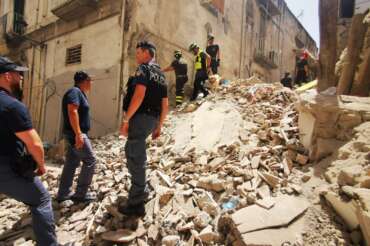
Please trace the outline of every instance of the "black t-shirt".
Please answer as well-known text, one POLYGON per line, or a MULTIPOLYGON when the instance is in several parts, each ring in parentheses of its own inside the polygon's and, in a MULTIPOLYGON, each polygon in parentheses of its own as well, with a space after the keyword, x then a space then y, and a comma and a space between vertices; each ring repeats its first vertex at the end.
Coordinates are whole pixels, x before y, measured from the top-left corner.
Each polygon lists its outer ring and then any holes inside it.
POLYGON ((307 64, 308 66, 308 63, 306 59, 300 59, 297 63, 297 68, 299 71, 303 71, 305 70, 304 68, 307 64))
POLYGON ((70 123, 68 112, 68 104, 73 104, 77 106, 78 106, 78 111, 80 128, 83 133, 87 133, 90 129, 90 123, 89 104, 86 95, 77 87, 73 87, 67 91, 63 97, 62 103, 63 121, 64 125, 63 129, 63 133, 70 136, 74 136, 75 135, 72 127, 70 123))
POLYGON ((164 74, 162 73, 159 65, 154 63, 150 63, 148 64, 142 64, 138 67, 134 76, 130 78, 127 84, 127 93, 124 98, 123 105, 123 111, 127 111, 128 109, 137 84, 145 86, 146 88, 145 96, 143 101, 136 113, 147 113, 155 116, 159 116, 161 111, 162 99, 167 97, 167 86, 164 74))
POLYGON ((187 72, 188 68, 187 64, 184 59, 175 59, 171 64, 171 66, 175 71, 176 76, 180 76, 187 75, 187 72))
POLYGON ((0 88, 0 156, 11 157, 17 152, 23 149, 24 145, 22 141, 16 137, 15 133, 29 130, 33 129, 31 118, 27 109, 25 105, 16 99, 12 96, 4 89, 0 88))
POLYGON ((213 59, 217 59, 217 54, 219 50, 219 46, 216 44, 212 45, 207 46, 206 51, 211 57, 213 59))

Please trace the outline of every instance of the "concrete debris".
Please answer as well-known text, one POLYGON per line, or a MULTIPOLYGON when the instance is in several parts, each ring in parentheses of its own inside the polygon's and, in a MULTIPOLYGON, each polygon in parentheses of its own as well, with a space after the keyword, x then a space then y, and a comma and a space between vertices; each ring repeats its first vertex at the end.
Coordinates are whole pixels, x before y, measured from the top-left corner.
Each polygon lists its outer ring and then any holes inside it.
MULTIPOLYGON (((287 225, 306 210, 308 204, 300 198, 293 196, 295 191, 300 193, 299 181, 292 178, 295 174, 295 170, 308 162, 305 150, 299 140, 298 116, 293 103, 297 101, 297 95, 292 91, 278 84, 265 84, 257 78, 246 80, 237 80, 222 87, 219 91, 203 100, 185 105, 180 109, 171 112, 163 130, 162 136, 156 141, 148 140, 148 167, 147 171, 149 194, 145 217, 140 219, 127 218, 118 212, 118 207, 124 205, 130 186, 130 179, 124 157, 124 141, 115 134, 91 141, 97 157, 96 173, 91 188, 97 194, 98 200, 90 204, 75 204, 69 200, 59 204, 53 203, 57 219, 57 235, 67 235, 65 242, 72 241, 87 245, 104 245, 105 241, 129 243, 127 245, 155 245, 160 242, 164 245, 194 245, 199 242, 212 245, 221 244, 223 238, 218 231, 218 226, 224 214, 230 214, 241 233, 287 225), (222 205, 232 200, 234 208, 223 212, 222 205), (283 189, 290 188, 292 196, 282 195, 283 189)), ((23 213, 30 218, 24 205, 8 198, 0 198, 0 240, 11 243, 18 234, 19 238, 26 233, 27 223, 23 228, 15 226, 23 213), (7 236, 9 230, 19 233, 7 236)), ((47 182, 52 197, 56 196, 61 169, 52 167, 42 179, 47 182)), ((22 236, 27 240, 31 238, 22 236)))
POLYGON ((162 240, 162 245, 165 246, 175 246, 179 245, 180 239, 180 237, 176 235, 171 235, 164 237, 162 240))
POLYGON ((355 205, 351 202, 345 202, 340 199, 335 193, 330 192, 325 195, 326 200, 331 204, 331 205, 334 209, 343 219, 346 223, 350 230, 352 230, 358 227, 359 225, 358 218, 357 220, 356 213, 356 209, 355 205))
MULTIPOLYGON (((252 205, 248 207, 241 209, 230 216, 223 216, 219 222, 220 227, 226 227, 232 234, 236 236, 236 240, 243 242, 243 238, 244 234, 251 232, 269 228, 275 228, 284 227, 288 225, 296 218, 306 211, 308 207, 308 201, 301 197, 294 197, 286 195, 282 195, 276 198, 276 204, 272 208, 268 210, 257 205, 252 205)), ((241 245, 246 245, 245 243, 241 245)))

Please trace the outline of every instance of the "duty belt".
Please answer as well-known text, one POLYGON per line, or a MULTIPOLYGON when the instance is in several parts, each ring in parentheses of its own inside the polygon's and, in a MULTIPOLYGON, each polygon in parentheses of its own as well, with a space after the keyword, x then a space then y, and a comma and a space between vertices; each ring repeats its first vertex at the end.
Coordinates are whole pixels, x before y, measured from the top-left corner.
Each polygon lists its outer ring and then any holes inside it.
POLYGON ((178 78, 187 77, 187 75, 177 75, 176 77, 178 78))

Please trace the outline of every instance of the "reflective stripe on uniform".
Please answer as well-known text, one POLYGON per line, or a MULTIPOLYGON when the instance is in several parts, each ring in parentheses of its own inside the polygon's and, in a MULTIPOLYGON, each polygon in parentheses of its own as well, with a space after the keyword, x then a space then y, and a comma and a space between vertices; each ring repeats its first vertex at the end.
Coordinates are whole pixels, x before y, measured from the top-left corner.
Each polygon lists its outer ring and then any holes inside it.
POLYGON ((176 96, 176 102, 182 102, 183 101, 183 97, 181 96, 176 96))

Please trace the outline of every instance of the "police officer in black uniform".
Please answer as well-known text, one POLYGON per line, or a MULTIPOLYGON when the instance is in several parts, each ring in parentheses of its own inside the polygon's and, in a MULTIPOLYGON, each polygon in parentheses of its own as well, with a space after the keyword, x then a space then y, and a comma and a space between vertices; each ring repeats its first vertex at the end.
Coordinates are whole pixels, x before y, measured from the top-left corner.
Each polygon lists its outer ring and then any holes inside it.
POLYGON ((176 104, 177 106, 182 104, 183 103, 184 95, 184 86, 188 79, 187 70, 188 72, 188 66, 186 62, 182 57, 182 52, 178 50, 177 49, 174 53, 174 58, 175 58, 171 64, 171 65, 164 69, 163 68, 163 72, 171 71, 175 71, 176 79, 176 104))
POLYGON ((139 66, 136 71, 135 76, 131 77, 127 85, 127 95, 124 97, 123 106, 124 115, 120 133, 127 138, 125 149, 128 170, 131 175, 131 186, 127 203, 124 207, 119 207, 119 211, 126 215, 143 216, 145 213, 144 203, 149 194, 147 189, 146 180, 146 139, 151 133, 154 140, 160 136, 162 127, 168 112, 168 106, 167 87, 164 76, 158 64, 154 62, 156 47, 150 42, 144 41, 138 43, 136 49, 136 59, 139 66))
POLYGON ((213 74, 217 74, 218 72, 218 68, 220 65, 220 49, 219 45, 215 44, 214 43, 214 36, 210 34, 209 36, 208 34, 208 45, 206 49, 207 54, 209 54, 211 58, 211 64, 210 64, 212 71, 213 74))
MULTIPOLYGON (((38 134, 33 128, 30 116, 28 111, 24 104, 17 100, 14 96, 20 89, 20 82, 22 78, 21 72, 28 70, 27 68, 19 66, 7 58, 0 56, 0 192, 8 196, 26 204, 30 207, 32 218, 32 223, 34 232, 38 246, 57 246, 54 221, 50 195, 43 185, 39 178, 32 175, 27 175, 21 170, 27 170, 27 168, 15 169, 16 165, 22 157, 20 154, 25 147, 31 156, 32 161, 24 162, 23 167, 36 161, 36 166, 35 175, 40 176, 46 172, 44 161, 44 152, 43 145, 38 134)), ((34 171, 32 167, 31 174, 34 171)))
POLYGON ((204 97, 206 97, 209 93, 207 89, 205 87, 205 82, 208 78, 208 74, 210 73, 210 62, 211 60, 209 55, 205 52, 201 50, 199 46, 195 43, 192 43, 189 47, 189 51, 193 53, 195 56, 195 61, 194 66, 195 72, 194 87, 192 96, 190 100, 193 101, 197 99, 199 92, 202 92, 204 97))

